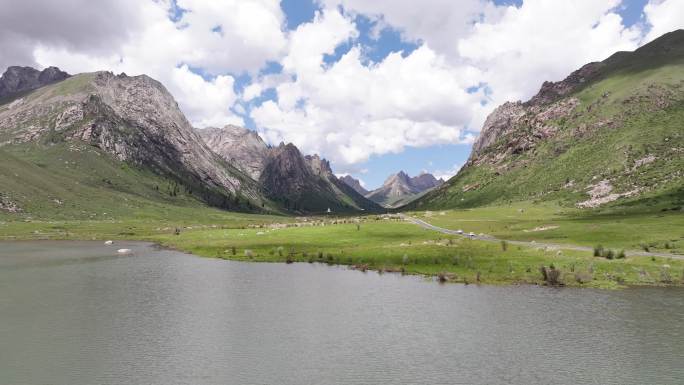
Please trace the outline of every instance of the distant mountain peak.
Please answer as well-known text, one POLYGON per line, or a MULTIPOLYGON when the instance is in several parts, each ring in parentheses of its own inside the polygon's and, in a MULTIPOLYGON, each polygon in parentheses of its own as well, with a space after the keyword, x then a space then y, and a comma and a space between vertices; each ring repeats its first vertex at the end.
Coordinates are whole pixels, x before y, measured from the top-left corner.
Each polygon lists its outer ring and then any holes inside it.
POLYGON ((339 179, 351 187, 361 195, 365 195, 369 193, 369 191, 364 188, 359 180, 355 178, 350 175, 345 175, 339 178, 339 179))
POLYGON ((0 77, 0 99, 24 92, 31 91, 39 88, 68 78, 70 75, 56 67, 47 67, 41 71, 31 67, 23 66, 10 66, 0 77))
POLYGON ((425 172, 421 172, 421 174, 415 177, 411 177, 404 171, 402 170, 397 173, 389 176, 385 181, 381 187, 368 193, 366 197, 376 202, 389 207, 393 207, 399 204, 407 203, 411 199, 416 197, 426 191, 442 184, 444 182, 436 179, 432 174, 425 172))
POLYGON ((330 207, 333 211, 378 210, 378 206, 340 180, 333 174, 329 161, 316 154, 304 156, 293 143, 280 142, 276 147, 269 147, 257 133, 242 127, 228 125, 222 128, 213 128, 199 129, 198 131, 208 146, 230 164, 244 172, 261 185, 267 196, 292 211, 303 212, 323 212, 330 207))

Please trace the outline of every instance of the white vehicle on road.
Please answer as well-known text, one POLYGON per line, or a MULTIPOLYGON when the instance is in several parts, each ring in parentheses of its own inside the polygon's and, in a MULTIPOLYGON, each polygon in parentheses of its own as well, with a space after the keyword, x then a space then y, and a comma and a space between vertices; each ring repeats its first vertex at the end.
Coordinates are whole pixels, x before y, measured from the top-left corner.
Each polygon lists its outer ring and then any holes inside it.
POLYGON ((469 232, 471 233, 468 233, 468 236, 472 238, 473 237, 475 237, 475 234, 473 232, 469 232))
POLYGON ((460 229, 455 232, 458 234, 463 234, 463 230, 460 229))

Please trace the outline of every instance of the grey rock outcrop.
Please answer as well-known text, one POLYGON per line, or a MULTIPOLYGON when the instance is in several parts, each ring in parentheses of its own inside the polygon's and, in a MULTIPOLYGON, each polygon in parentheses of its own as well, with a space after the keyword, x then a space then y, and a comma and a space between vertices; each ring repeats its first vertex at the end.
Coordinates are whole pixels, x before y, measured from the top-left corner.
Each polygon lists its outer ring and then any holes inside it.
POLYGON ((412 178, 402 170, 399 173, 389 176, 380 188, 372 191, 365 195, 369 199, 386 207, 396 207, 405 204, 418 197, 428 190, 442 185, 445 181, 436 179, 432 174, 424 173, 412 178))
POLYGON ((0 78, 0 99, 12 96, 21 93, 37 89, 46 85, 54 83, 68 78, 69 74, 54 67, 48 67, 41 71, 30 67, 10 66, 3 74, 0 78))
POLYGON ((333 173, 329 161, 316 155, 303 155, 295 145, 282 143, 276 147, 270 147, 256 133, 245 128, 233 126, 227 126, 222 128, 210 128, 197 130, 211 150, 220 155, 225 161, 244 172, 259 183, 267 197, 291 211, 302 212, 325 212, 329 208, 335 211, 352 211, 363 210, 378 211, 380 207, 365 198, 336 177, 333 173))
POLYGON ((364 196, 370 192, 363 187, 358 179, 354 178, 350 175, 346 175, 340 178, 340 180, 346 184, 354 189, 355 191, 364 196))
POLYGON ((269 156, 269 147, 256 132, 250 130, 242 127, 232 125, 228 125, 222 128, 209 127, 197 130, 201 137, 208 146, 211 149, 225 160, 248 175, 253 179, 258 180, 265 166, 269 156))
POLYGON ((0 105, 0 140, 0 145, 33 141, 43 142, 58 141, 79 141, 88 143, 99 148, 117 159, 146 168, 177 181, 200 198, 213 205, 229 208, 232 197, 239 195, 257 204, 262 203, 259 187, 252 179, 228 165, 217 155, 209 149, 181 112, 175 100, 161 83, 145 75, 138 76, 114 75, 108 71, 73 76, 58 83, 42 87, 25 97, 8 104, 0 105))

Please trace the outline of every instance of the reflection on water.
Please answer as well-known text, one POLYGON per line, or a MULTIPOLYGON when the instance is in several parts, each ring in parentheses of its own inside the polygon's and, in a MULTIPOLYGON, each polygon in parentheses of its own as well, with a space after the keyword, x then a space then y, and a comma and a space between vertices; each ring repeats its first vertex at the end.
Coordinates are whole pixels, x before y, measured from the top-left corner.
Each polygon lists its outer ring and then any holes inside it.
POLYGON ((416 277, 358 272, 319 264, 252 264, 200 258, 129 241, 108 247, 99 242, 0 242, 0 384, 539 384, 560 383, 611 384, 684 384, 684 291, 680 289, 635 289, 616 291, 541 288, 531 286, 509 287, 441 285, 416 277), (135 252, 129 256, 116 255, 117 248, 131 248, 135 252))

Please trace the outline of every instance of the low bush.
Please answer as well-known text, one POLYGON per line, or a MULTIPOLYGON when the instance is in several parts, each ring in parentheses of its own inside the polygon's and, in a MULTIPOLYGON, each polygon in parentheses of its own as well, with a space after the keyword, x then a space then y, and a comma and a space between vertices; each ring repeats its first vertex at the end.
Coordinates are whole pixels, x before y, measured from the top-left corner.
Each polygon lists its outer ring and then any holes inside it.
POLYGON ((603 247, 602 245, 598 245, 594 247, 593 252, 593 256, 596 257, 600 257, 603 255, 604 251, 603 247))
POLYGON ((542 275, 543 281, 547 284, 551 286, 558 286, 562 285, 561 277, 561 273, 560 269, 557 269, 553 264, 548 267, 542 265, 540 268, 540 271, 542 275))

